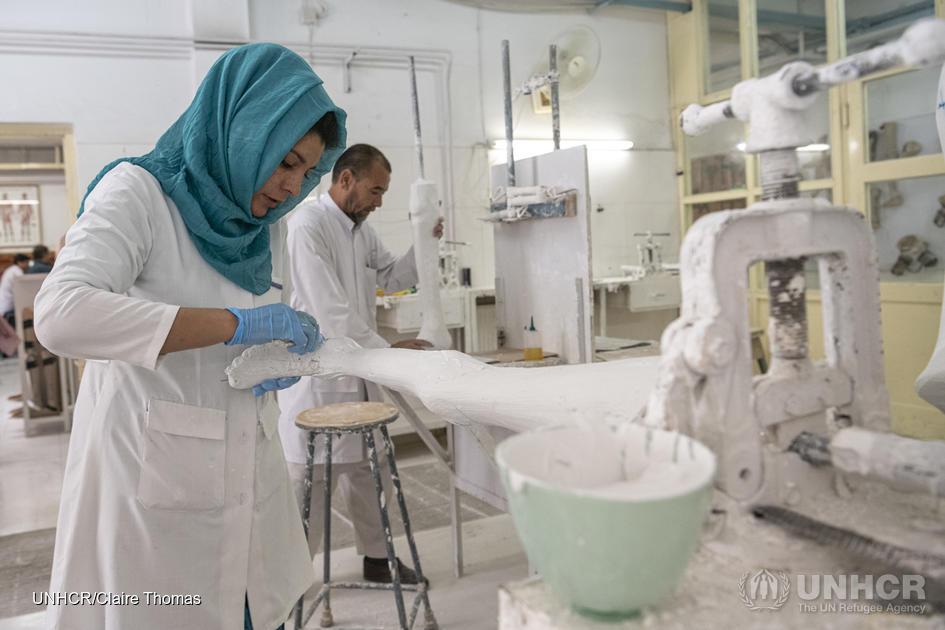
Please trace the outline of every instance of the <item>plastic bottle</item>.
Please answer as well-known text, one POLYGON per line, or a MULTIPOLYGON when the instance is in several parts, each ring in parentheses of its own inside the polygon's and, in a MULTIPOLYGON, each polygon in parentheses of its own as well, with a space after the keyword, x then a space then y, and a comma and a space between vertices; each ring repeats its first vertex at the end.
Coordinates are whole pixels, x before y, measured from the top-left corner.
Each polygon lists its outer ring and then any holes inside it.
POLYGON ((530 320, 530 325, 525 327, 524 344, 524 360, 529 361, 538 361, 544 359, 540 332, 535 328, 533 315, 530 320))

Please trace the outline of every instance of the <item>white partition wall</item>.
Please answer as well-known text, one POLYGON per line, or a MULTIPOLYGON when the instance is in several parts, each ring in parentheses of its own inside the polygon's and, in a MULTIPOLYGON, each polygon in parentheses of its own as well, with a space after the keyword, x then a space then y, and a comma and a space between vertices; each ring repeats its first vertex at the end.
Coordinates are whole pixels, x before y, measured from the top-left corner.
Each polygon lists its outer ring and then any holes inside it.
MULTIPOLYGON (((590 227, 588 212, 590 205, 586 147, 577 147, 516 161, 516 184, 520 186, 544 185, 578 190, 576 216, 525 220, 513 223, 495 225, 496 313, 497 330, 504 330, 505 348, 522 348, 524 344, 524 329, 534 315, 536 328, 541 332, 543 350, 558 354, 567 363, 591 362, 593 356, 590 227)), ((457 488, 501 509, 506 509, 505 496, 493 458, 494 447, 514 432, 498 427, 457 427, 454 431, 454 483, 457 488)), ((491 167, 491 189, 506 185, 506 164, 491 167)))
MULTIPOLYGON (((590 362, 593 355, 591 323, 593 306, 591 268, 590 222, 588 212, 590 206, 586 147, 580 146, 514 162, 517 186, 541 185, 577 189, 577 216, 525 220, 513 223, 500 223, 495 225, 496 326, 504 335, 506 348, 524 348, 524 330, 533 316, 545 351, 557 353, 567 364, 590 362)), ((491 190, 507 185, 507 167, 503 164, 491 167, 491 190)))

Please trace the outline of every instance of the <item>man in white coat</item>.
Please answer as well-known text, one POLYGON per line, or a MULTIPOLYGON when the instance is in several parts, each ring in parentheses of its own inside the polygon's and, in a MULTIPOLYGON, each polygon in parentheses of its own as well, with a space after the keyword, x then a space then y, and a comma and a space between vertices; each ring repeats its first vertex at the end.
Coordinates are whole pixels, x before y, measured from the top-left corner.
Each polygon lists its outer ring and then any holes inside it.
MULTIPOLYGON (((412 248, 398 258, 391 254, 365 220, 381 205, 391 179, 391 165, 383 154, 371 145, 359 144, 349 147, 335 163, 330 190, 316 199, 301 203, 288 221, 288 251, 291 273, 290 304, 315 316, 326 338, 349 337, 365 348, 384 348, 392 346, 377 333, 375 297, 378 286, 391 293, 414 286, 418 279, 412 248)), ((333 439, 332 483, 340 488, 354 526, 357 552, 364 556, 364 580, 385 583, 392 581, 386 558, 386 544, 377 507, 374 483, 362 441, 358 434, 333 439)), ((329 381, 304 376, 296 385, 279 392, 280 416, 279 426, 289 473, 302 506, 307 453, 307 434, 296 427, 293 421, 302 410, 339 402, 382 399, 378 386, 351 376, 329 381)), ((323 536, 324 498, 324 442, 318 439, 309 525, 309 544, 312 554, 317 552, 323 536)), ((418 338, 395 342, 394 347, 421 350, 432 344, 418 338)), ((403 583, 416 584, 416 573, 397 560, 403 583)), ((442 237, 443 227, 439 222, 433 235, 442 237)), ((390 475, 382 460, 381 469, 390 475)))

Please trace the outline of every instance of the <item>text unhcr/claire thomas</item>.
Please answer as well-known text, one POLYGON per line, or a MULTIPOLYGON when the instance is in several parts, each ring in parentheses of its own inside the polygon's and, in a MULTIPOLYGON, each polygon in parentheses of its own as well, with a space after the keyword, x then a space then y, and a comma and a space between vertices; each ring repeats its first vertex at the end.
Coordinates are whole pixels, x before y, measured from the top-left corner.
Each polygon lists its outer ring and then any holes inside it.
POLYGON ((93 605, 132 606, 144 605, 149 606, 192 606, 201 604, 201 596, 197 594, 168 594, 153 592, 134 593, 86 592, 68 592, 64 593, 34 592, 32 598, 34 605, 73 605, 93 605))

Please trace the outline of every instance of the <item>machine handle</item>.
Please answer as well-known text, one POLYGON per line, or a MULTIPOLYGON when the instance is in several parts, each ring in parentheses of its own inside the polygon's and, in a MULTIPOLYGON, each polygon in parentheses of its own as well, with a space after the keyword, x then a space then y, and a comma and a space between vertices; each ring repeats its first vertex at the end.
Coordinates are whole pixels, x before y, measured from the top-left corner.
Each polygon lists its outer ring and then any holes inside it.
MULTIPOLYGON (((934 18, 924 18, 914 23, 896 40, 875 48, 852 55, 831 64, 792 76, 780 70, 772 76, 784 77, 790 81, 789 90, 797 97, 803 97, 839 84, 858 80, 875 73, 897 67, 920 67, 945 62, 945 20, 934 18)), ((684 132, 692 136, 704 134, 709 128, 726 120, 738 117, 731 101, 727 100, 706 106, 695 104, 689 105, 680 116, 680 123, 684 132)), ((759 79, 750 79, 740 83, 733 88, 734 93, 759 79)), ((740 112, 744 118, 747 122, 747 114, 740 112)))

